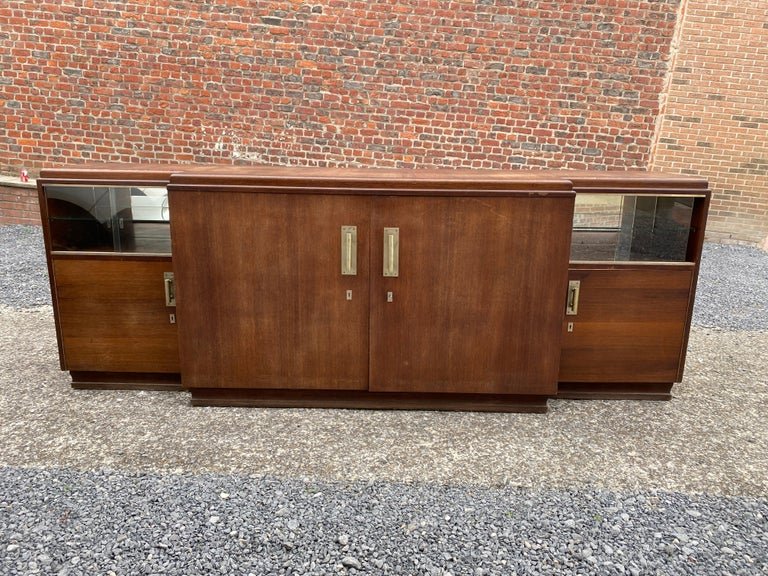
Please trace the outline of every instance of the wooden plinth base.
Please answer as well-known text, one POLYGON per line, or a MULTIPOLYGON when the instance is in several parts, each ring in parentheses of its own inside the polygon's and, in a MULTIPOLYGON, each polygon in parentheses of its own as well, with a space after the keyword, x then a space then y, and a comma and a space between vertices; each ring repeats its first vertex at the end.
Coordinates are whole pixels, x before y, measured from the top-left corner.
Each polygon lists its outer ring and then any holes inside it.
MULTIPOLYGON (((360 391, 242 389, 191 389, 192 406, 220 406, 243 407, 379 409, 467 411, 542 413, 547 411, 547 397, 532 395, 436 394, 382 393, 360 391)), ((671 400, 672 383, 567 383, 560 382, 556 399, 651 400, 671 400)), ((72 371, 72 387, 76 389, 173 391, 183 390, 179 374, 155 373, 132 373, 82 372, 72 371)))
POLYGON ((72 380, 71 388, 80 389, 126 390, 171 391, 178 391, 182 390, 180 375, 176 373, 138 373, 84 372, 72 371, 70 373, 72 380))
POLYGON ((639 400, 668 400, 672 398, 671 393, 672 383, 566 383, 560 382, 558 386, 557 399, 570 399, 639 400))
POLYGON ((520 396, 469 394, 422 394, 380 393, 361 391, 313 391, 234 389, 190 389, 192 406, 263 407, 288 408, 388 409, 505 412, 542 413, 547 412, 547 396, 520 396))

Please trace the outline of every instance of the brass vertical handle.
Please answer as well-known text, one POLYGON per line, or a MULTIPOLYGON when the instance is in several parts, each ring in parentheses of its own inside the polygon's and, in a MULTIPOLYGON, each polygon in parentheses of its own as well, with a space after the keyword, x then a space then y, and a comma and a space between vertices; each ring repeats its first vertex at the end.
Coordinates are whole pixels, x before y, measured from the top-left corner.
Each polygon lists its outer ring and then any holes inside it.
POLYGON ((566 315, 577 315, 580 290, 580 281, 576 280, 570 280, 568 286, 568 290, 566 304, 566 315))
POLYGON ((171 307, 176 306, 174 274, 171 272, 164 272, 164 286, 166 306, 171 307))
POLYGON ((357 275, 357 226, 341 226, 341 275, 357 275))
POLYGON ((384 244, 383 249, 384 253, 383 262, 383 277, 398 277, 399 273, 399 228, 384 228, 384 244))

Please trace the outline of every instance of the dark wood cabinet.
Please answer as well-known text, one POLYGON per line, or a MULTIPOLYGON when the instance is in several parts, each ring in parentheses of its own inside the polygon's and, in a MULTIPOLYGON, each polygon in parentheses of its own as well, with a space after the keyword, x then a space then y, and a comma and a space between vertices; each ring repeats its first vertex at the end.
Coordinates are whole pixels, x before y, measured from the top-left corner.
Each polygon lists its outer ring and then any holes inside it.
POLYGON ((53 267, 57 290, 57 305, 64 363, 67 369, 74 372, 131 373, 179 373, 177 326, 170 323, 164 296, 163 274, 171 269, 170 258, 138 258, 127 260, 117 260, 93 258, 85 259, 62 257, 54 260, 53 267))
POLYGON ((178 334, 174 308, 166 303, 166 278, 174 272, 170 249, 170 228, 166 189, 173 167, 146 166, 137 171, 118 164, 44 170, 38 181, 41 213, 62 370, 70 371, 74 387, 102 388, 180 389, 178 334))
MULTIPOLYGON (((180 329, 182 381, 196 400, 208 403, 273 404, 278 391, 366 391, 354 397, 362 405, 381 402, 382 395, 401 394, 413 405, 432 406, 438 394, 497 395, 491 399, 473 398, 480 404, 492 401, 497 410, 505 396, 516 409, 524 403, 537 410, 556 392, 562 310, 574 194, 559 182, 518 181, 497 183, 464 196, 462 187, 444 191, 434 173, 424 173, 422 188, 394 179, 371 180, 363 171, 356 174, 361 182, 350 184, 341 180, 329 187, 310 181, 300 190, 268 176, 241 174, 236 184, 223 185, 216 176, 191 175, 170 185, 180 329), (345 230, 354 230, 354 249, 345 250, 345 230), (538 236, 547 230, 546 243, 538 236)), ((346 402, 350 398, 325 394, 292 396, 298 404, 346 402)), ((282 393, 283 403, 292 397, 282 393)))
POLYGON ((687 330, 689 299, 693 277, 693 264, 611 269, 593 268, 572 268, 568 279, 580 281, 580 296, 577 316, 566 316, 560 365, 560 396, 578 396, 603 395, 612 388, 623 389, 618 383, 635 384, 632 388, 636 396, 666 394, 671 383, 680 380, 682 367, 681 356, 687 330))
POLYGON ((341 196, 188 192, 174 198, 174 242, 183 383, 188 388, 367 389, 369 316, 367 275, 369 235, 366 224, 370 217, 370 198, 341 196), (340 227, 352 224, 358 225, 358 276, 340 275, 340 227))
POLYGON ((373 249, 371 283, 371 390, 385 392, 418 392, 551 395, 556 393, 564 278, 563 267, 568 259, 572 198, 556 194, 538 197, 520 196, 470 198, 452 197, 384 197, 376 200, 372 227, 381 244, 382 230, 391 226, 399 229, 400 260, 398 277, 384 277, 382 249, 373 249), (546 242, 538 235, 546 230, 546 242))
POLYGON ((577 195, 569 270, 569 298, 577 293, 577 308, 569 311, 567 301, 563 329, 563 343, 559 374, 558 398, 619 398, 670 399, 672 384, 682 379, 709 201, 706 180, 662 174, 629 173, 625 174, 576 172, 568 174, 577 195))
POLYGON ((403 170, 98 165, 44 170, 38 182, 62 368, 72 373, 73 385, 83 387, 187 388, 194 404, 545 411, 547 398, 670 398, 671 386, 682 379, 709 197, 705 179, 638 172, 403 170))

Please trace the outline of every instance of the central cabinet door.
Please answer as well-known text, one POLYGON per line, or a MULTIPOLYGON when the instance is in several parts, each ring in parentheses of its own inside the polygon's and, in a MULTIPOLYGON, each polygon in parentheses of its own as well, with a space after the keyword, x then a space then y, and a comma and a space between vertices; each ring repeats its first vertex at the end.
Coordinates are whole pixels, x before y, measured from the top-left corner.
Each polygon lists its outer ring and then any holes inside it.
POLYGON ((369 320, 368 241, 370 198, 327 194, 227 193, 185 191, 174 214, 173 229, 183 386, 193 388, 354 389, 368 389, 369 320), (343 226, 356 226, 356 275, 342 275, 343 226))
POLYGON ((375 392, 549 395, 556 392, 572 205, 571 197, 528 194, 485 196, 349 194, 212 191, 186 190, 180 199, 172 190, 174 255, 183 385, 189 388, 228 388, 330 390, 368 390, 375 392))
POLYGON ((561 325, 563 314, 572 202, 563 198, 546 198, 523 195, 498 197, 385 197, 374 200, 371 236, 371 391, 437 393, 441 392, 544 395, 556 393, 561 325))

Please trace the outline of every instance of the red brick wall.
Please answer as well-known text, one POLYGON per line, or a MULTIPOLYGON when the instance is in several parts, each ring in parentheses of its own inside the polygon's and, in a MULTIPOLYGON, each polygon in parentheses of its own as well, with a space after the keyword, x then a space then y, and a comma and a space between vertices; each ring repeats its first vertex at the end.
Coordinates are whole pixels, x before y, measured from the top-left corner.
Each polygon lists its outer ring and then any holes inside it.
POLYGON ((708 237, 715 239, 726 239, 762 244, 768 250, 768 47, 768 3, 749 0, 687 0, 680 26, 680 47, 674 58, 666 100, 660 120, 658 138, 649 167, 657 169, 699 174, 709 178, 713 191, 713 198, 708 225, 708 237))
POLYGON ((611 0, 568 2, 540 0, 339 0, 310 3, 245 0, 154 2, 150 1, 4 0, 0 5, 0 138, 0 173, 17 174, 22 165, 34 173, 43 165, 82 161, 240 162, 277 164, 488 167, 643 167, 647 165, 679 0, 611 0))
POLYGON ((15 224, 40 225, 40 217, 37 191, 34 186, 20 187, 6 185, 0 181, 0 225, 7 224, 15 224))

